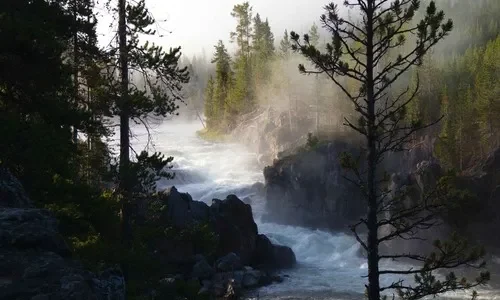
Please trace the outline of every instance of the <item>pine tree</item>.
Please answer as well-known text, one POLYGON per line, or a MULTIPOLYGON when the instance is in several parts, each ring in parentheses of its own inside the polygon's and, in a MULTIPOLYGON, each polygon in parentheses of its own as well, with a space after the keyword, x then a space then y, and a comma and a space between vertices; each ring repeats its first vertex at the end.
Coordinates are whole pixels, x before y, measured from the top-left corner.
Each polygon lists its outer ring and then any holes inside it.
POLYGON ((262 22, 258 13, 254 19, 254 27, 252 41, 252 47, 253 51, 252 60, 253 64, 252 68, 253 74, 253 84, 255 89, 267 83, 270 77, 271 71, 270 66, 270 62, 273 58, 274 54, 274 37, 271 31, 268 20, 262 22))
POLYGON ((319 43, 320 37, 318 30, 318 27, 314 22, 310 29, 308 34, 309 40, 309 41, 313 47, 318 47, 319 43))
POLYGON ((231 92, 230 101, 227 102, 227 111, 231 112, 227 119, 229 128, 231 128, 235 125, 236 117, 241 113, 252 110, 254 106, 254 102, 252 87, 252 71, 250 61, 251 52, 252 22, 252 8, 247 1, 242 4, 235 5, 231 14, 237 21, 236 31, 230 33, 231 40, 237 44, 237 53, 235 58, 233 67, 234 73, 234 84, 231 92))
POLYGON ((291 47, 292 45, 289 39, 288 31, 286 30, 285 29, 284 34, 282 39, 280 42, 280 54, 282 58, 287 59, 290 55, 291 47))
POLYGON ((162 47, 147 42, 141 46, 139 40, 139 34, 153 35, 157 32, 150 27, 156 23, 145 6, 145 0, 134 1, 118 0, 118 34, 119 48, 110 50, 111 54, 117 53, 120 73, 119 83, 115 83, 116 79, 112 73, 109 79, 114 88, 118 87, 118 98, 114 113, 120 117, 120 170, 119 188, 121 196, 122 212, 122 231, 124 243, 129 244, 132 239, 131 221, 132 193, 134 178, 130 166, 130 120, 143 123, 144 119, 150 115, 165 116, 172 114, 179 108, 176 102, 182 100, 181 94, 182 84, 187 83, 189 79, 187 68, 179 68, 180 47, 171 48, 169 52, 165 52, 162 47), (142 89, 130 84, 129 71, 132 70, 143 77, 146 86, 142 89))
POLYGON ((225 124, 225 119, 231 119, 235 117, 234 115, 239 111, 238 103, 230 103, 229 94, 232 87, 232 78, 233 76, 231 68, 231 59, 223 42, 220 40, 216 46, 214 56, 211 62, 216 64, 215 69, 215 78, 213 90, 213 119, 220 124, 225 124))
POLYGON ((483 145, 490 149, 500 145, 500 134, 498 134, 498 129, 500 125, 499 117, 500 113, 500 85, 498 79, 500 72, 500 36, 487 44, 482 56, 482 60, 480 64, 478 63, 479 69, 476 76, 477 104, 477 108, 479 112, 479 118, 481 134, 481 138, 483 145))
POLYGON ((446 243, 435 242, 436 251, 429 256, 413 253, 379 254, 379 246, 385 242, 399 238, 407 239, 418 238, 418 230, 432 228, 436 212, 445 209, 442 200, 432 198, 401 209, 405 191, 395 191, 404 195, 390 197, 390 191, 382 185, 387 182, 387 176, 380 165, 386 155, 391 152, 404 150, 414 133, 431 125, 419 122, 405 123, 407 105, 416 97, 420 84, 415 90, 405 89, 399 95, 391 96, 389 92, 393 84, 412 67, 421 65, 424 55, 452 30, 452 20, 445 21, 444 11, 438 11, 434 1, 430 2, 421 21, 413 25, 412 21, 420 7, 420 0, 397 0, 390 3, 385 0, 344 1, 347 8, 356 8, 361 14, 360 22, 356 22, 340 17, 336 3, 325 6, 326 13, 321 17, 321 24, 331 32, 332 42, 327 44, 326 52, 322 53, 313 45, 316 41, 306 34, 302 41, 296 33, 291 33, 294 49, 306 57, 316 69, 308 72, 302 64, 298 69, 304 73, 325 73, 348 97, 359 117, 357 121, 345 119, 345 124, 366 139, 366 169, 351 155, 345 153, 342 159, 343 166, 353 171, 351 182, 359 186, 366 198, 368 209, 367 216, 351 228, 358 241, 367 252, 368 268, 368 278, 367 295, 369 300, 380 300, 382 291, 395 290, 401 299, 416 299, 452 290, 467 289, 483 283, 489 279, 489 273, 481 273, 476 282, 471 283, 457 278, 453 273, 449 273, 445 280, 437 280, 433 273, 437 270, 476 263, 485 253, 476 249, 470 249, 457 237, 446 243), (380 262, 385 259, 410 259, 423 263, 422 267, 405 270, 380 269, 380 262), (415 275, 415 287, 400 280, 386 286, 380 286, 380 275, 415 275), (349 91, 338 77, 348 77, 358 82, 360 87, 358 91, 349 91), (364 239, 357 232, 360 225, 366 226, 368 238, 364 239), (404 47, 408 36, 417 36, 413 47, 404 47), (384 59, 390 54, 390 50, 400 52, 394 60, 384 59), (392 229, 379 236, 379 229, 387 225, 392 229))
POLYGON ((204 114, 205 114, 207 127, 209 128, 213 128, 215 127, 217 123, 217 119, 218 111, 219 108, 217 104, 214 100, 214 81, 212 77, 210 75, 205 91, 204 114))

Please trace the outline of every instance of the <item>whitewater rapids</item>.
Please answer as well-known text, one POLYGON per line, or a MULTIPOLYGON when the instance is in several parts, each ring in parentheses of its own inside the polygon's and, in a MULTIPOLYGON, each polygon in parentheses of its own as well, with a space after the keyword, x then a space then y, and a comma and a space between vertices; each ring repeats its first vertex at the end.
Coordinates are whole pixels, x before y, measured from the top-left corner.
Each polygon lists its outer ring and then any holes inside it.
MULTIPOLYGON (((247 299, 333 299, 338 300, 365 299, 363 294, 365 289, 367 269, 366 260, 359 256, 359 245, 354 238, 348 235, 304 228, 261 222, 265 199, 259 198, 250 190, 251 184, 264 181, 262 169, 258 166, 256 154, 250 152, 240 145, 207 142, 197 136, 195 132, 203 127, 198 123, 176 123, 168 121, 154 127, 151 132, 154 149, 174 158, 172 171, 177 174, 174 180, 160 180, 158 186, 161 190, 174 185, 182 192, 188 192, 196 200, 203 201, 210 205, 213 198, 223 199, 229 194, 236 194, 241 200, 248 196, 251 200, 253 212, 260 233, 264 233, 274 242, 292 247, 296 255, 298 263, 294 269, 282 271, 284 282, 259 289, 249 295, 247 299)), ((147 133, 142 127, 133 129, 137 137, 131 141, 138 151, 146 146, 147 133)), ((485 299, 500 299, 494 292, 481 292, 485 299)), ((384 277, 382 284, 389 284, 397 278, 384 277)), ((464 294, 450 294, 449 297, 463 300, 464 294)), ((391 267, 406 267, 400 264, 391 267)))

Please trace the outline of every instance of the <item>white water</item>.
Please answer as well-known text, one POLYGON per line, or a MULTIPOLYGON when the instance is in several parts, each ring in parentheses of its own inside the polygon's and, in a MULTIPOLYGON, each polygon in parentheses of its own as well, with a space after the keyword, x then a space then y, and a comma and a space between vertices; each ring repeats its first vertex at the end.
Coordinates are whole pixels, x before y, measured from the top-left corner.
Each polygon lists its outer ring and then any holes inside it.
MULTIPOLYGON (((217 144, 201 140, 196 135, 196 131, 202 128, 200 124, 180 124, 165 122, 154 129, 153 136, 154 149, 174 158, 174 171, 177 177, 173 180, 159 182, 159 188, 164 189, 173 185, 183 192, 189 192, 195 200, 204 201, 210 205, 213 198, 223 199, 229 194, 235 194, 241 199, 249 196, 252 200, 252 208, 259 232, 265 234, 276 243, 290 246, 297 256, 298 266, 282 273, 287 276, 283 283, 261 288, 253 294, 254 299, 364 299, 363 294, 367 270, 365 260, 358 256, 359 245, 353 237, 343 234, 334 234, 323 231, 261 222, 260 218, 264 209, 264 201, 251 194, 250 186, 256 182, 263 182, 262 169, 257 165, 256 154, 247 151, 244 147, 234 144, 217 144)), ((144 145, 146 132, 140 129, 134 130, 138 137, 134 144, 139 148, 144 145)), ((385 277, 381 284, 389 284, 396 279, 385 277)), ((500 299, 490 293, 483 294, 488 299, 500 299)), ((399 264, 386 267, 397 268, 406 267, 399 264)), ((457 294, 449 296, 463 298, 457 294)))

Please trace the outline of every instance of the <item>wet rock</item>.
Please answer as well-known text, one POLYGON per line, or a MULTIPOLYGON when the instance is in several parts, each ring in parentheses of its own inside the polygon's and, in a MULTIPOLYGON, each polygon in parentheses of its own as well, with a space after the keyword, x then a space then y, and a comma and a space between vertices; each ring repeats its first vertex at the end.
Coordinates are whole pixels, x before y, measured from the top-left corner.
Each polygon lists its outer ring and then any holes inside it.
POLYGON ((274 245, 274 266, 277 268, 290 268, 296 265, 296 257, 293 251, 290 247, 279 245, 274 245))
MULTIPOLYGON (((57 221, 47 210, 30 208, 26 208, 28 201, 25 197, 24 190, 14 190, 22 188, 16 181, 4 174, 0 174, 0 197, 9 197, 8 206, 17 205, 25 208, 0 208, 0 299, 33 300, 66 299, 125 300, 125 280, 119 268, 108 269, 98 275, 84 269, 81 264, 71 258, 70 250, 57 230, 57 221)), ((2 203, 6 203, 5 198, 1 198, 2 203)))
POLYGON ((208 221, 209 213, 209 209, 206 203, 197 201, 193 201, 192 197, 187 193, 181 193, 173 186, 162 193, 161 197, 166 204, 167 202, 167 219, 169 223, 179 228, 185 228, 194 223, 199 223, 208 221))
POLYGON ((249 271, 245 271, 243 276, 242 283, 241 283, 244 288, 251 288, 259 286, 260 279, 262 276, 261 272, 257 270, 253 270, 249 271))
POLYGON ((31 249, 44 250, 53 252, 63 256, 68 256, 71 254, 69 249, 62 237, 57 233, 57 220, 47 210, 35 209, 30 209, 12 208, 10 209, 0 209, 0 248, 8 248, 31 249))
POLYGON ((222 256, 232 252, 240 257, 242 264, 249 264, 255 249, 257 234, 257 226, 253 218, 251 206, 243 202, 234 195, 230 195, 224 200, 214 199, 210 208, 210 218, 212 226, 219 237, 219 243, 217 251, 217 255, 222 256))
POLYGON ((205 259, 203 259, 199 261, 193 266, 192 274, 191 272, 192 277, 202 279, 208 279, 212 277, 214 275, 215 271, 205 259))
POLYGON ((266 202, 266 213, 262 219, 285 224, 312 227, 312 228, 345 229, 345 225, 365 214, 366 210, 364 199, 358 188, 344 178, 351 174, 340 165, 340 155, 345 152, 352 153, 355 157, 359 152, 359 148, 351 141, 338 140, 330 143, 318 145, 315 149, 284 154, 271 165, 264 169, 266 202))
POLYGON ((232 252, 216 261, 216 266, 217 270, 224 272, 232 271, 241 270, 243 266, 239 257, 239 256, 232 252))
POLYGON ((273 245, 267 236, 260 234, 257 239, 255 255, 253 261, 255 265, 263 266, 273 268, 289 268, 293 267, 296 263, 296 258, 294 253, 292 249, 286 246, 278 245, 273 245))

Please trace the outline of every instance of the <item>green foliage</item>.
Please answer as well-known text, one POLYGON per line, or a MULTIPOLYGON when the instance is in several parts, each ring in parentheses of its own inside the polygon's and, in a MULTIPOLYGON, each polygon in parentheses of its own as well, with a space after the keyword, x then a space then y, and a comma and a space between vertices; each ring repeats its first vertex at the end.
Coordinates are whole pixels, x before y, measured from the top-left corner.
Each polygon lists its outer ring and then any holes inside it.
POLYGON ((236 55, 231 59, 223 42, 219 41, 215 48, 214 57, 212 61, 215 65, 215 77, 210 81, 205 90, 205 116, 207 120, 208 130, 214 131, 228 132, 236 127, 239 117, 243 114, 253 111, 256 106, 256 94, 258 87, 267 84, 271 75, 271 68, 270 63, 275 57, 274 37, 267 19, 263 21, 258 13, 253 17, 253 10, 248 1, 234 6, 231 15, 237 22, 236 30, 230 33, 231 41, 237 45, 236 55))
MULTIPOLYGON (((415 197, 417 189, 410 187, 397 187, 393 192, 387 187, 388 177, 381 163, 390 153, 404 150, 412 141, 417 132, 427 128, 436 122, 436 112, 439 107, 432 92, 441 83, 430 76, 436 75, 432 63, 423 64, 426 56, 435 45, 449 35, 453 27, 451 19, 446 20, 444 12, 438 9, 434 1, 430 1, 425 9, 420 11, 421 1, 404 1, 396 0, 385 6, 386 1, 345 1, 344 6, 362 14, 356 21, 341 15, 337 4, 333 2, 325 6, 325 14, 321 16, 321 25, 331 34, 331 42, 327 43, 324 52, 319 50, 316 27, 302 37, 291 31, 294 50, 308 59, 314 70, 310 70, 303 64, 299 64, 299 72, 306 74, 326 73, 332 82, 341 89, 358 115, 352 120, 346 119, 344 123, 366 140, 366 166, 362 166, 350 155, 341 155, 342 166, 352 171, 349 181, 361 189, 367 201, 367 215, 350 227, 356 238, 367 253, 368 267, 367 297, 371 300, 380 300, 382 291, 395 290, 402 299, 419 299, 453 290, 465 290, 485 283, 489 278, 489 273, 480 273, 480 279, 471 284, 458 279, 450 272, 445 280, 437 280, 433 272, 464 266, 485 267, 477 261, 484 256, 484 252, 469 249, 467 243, 454 238, 448 243, 436 244, 437 252, 428 256, 412 253, 380 253, 379 248, 381 244, 397 239, 409 240, 422 239, 419 231, 432 229, 443 208, 449 208, 450 218, 456 218, 456 207, 470 206, 469 196, 448 185, 437 192, 449 197, 445 203, 415 197), (384 259, 409 259, 422 264, 418 267, 402 270, 384 269, 379 263, 384 259), (380 276, 389 275, 415 275, 416 282, 413 287, 401 279, 389 285, 381 285, 380 276), (423 65, 410 85, 407 72, 423 65), (349 78, 356 82, 357 89, 352 89, 340 78, 349 78), (358 233, 360 225, 367 229, 367 237, 362 237, 358 233), (427 89, 426 93, 418 93, 423 86, 427 89), (428 79, 422 83, 419 79, 420 75, 428 79), (418 11, 418 21, 414 21, 418 11)), ((447 131, 457 134, 460 144, 460 153, 465 152, 466 136, 469 129, 466 125, 471 118, 472 93, 467 85, 462 85, 462 97, 458 108, 460 115, 456 125, 447 131)), ((460 156, 460 168, 463 161, 460 156)))
MULTIPOLYGON (((445 66, 446 87, 442 94, 441 110, 445 116, 435 154, 449 167, 461 171, 473 165, 476 161, 485 157, 494 149, 500 145, 500 136, 497 130, 500 126, 496 117, 500 112, 499 88, 494 79, 500 68, 500 64, 497 53, 500 48, 500 38, 496 38, 483 47, 469 49, 462 56, 455 59, 445 66)), ((423 114, 429 114, 429 110, 425 110, 423 114)))

